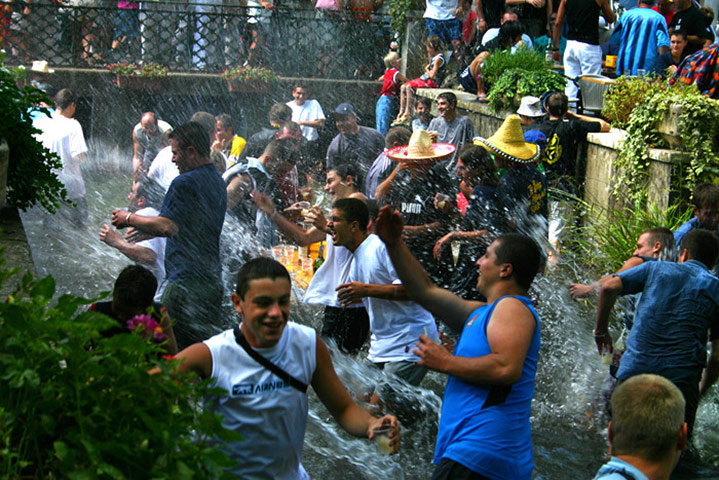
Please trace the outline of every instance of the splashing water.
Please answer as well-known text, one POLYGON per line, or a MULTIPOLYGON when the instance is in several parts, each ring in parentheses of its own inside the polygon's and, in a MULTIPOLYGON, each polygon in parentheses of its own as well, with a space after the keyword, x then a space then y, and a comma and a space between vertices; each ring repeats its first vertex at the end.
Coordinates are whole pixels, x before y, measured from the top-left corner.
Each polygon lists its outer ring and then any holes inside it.
MULTIPOLYGON (((542 340, 531 419, 535 458, 534 479, 568 479, 591 478, 604 461, 607 448, 605 405, 606 367, 602 366, 593 341, 594 303, 572 301, 566 288, 570 282, 591 280, 578 274, 571 265, 560 263, 535 280, 531 293, 541 320, 542 340)), ((57 282, 57 295, 68 293, 90 297, 111 289, 116 275, 130 261, 116 250, 102 243, 98 236, 103 223, 109 223, 112 209, 127 207, 126 195, 130 187, 130 172, 117 151, 108 161, 84 166, 89 214, 81 229, 62 219, 50 230, 44 227, 42 213, 36 209, 21 214, 37 270, 40 276, 52 274, 57 282)), ((342 479, 387 478, 408 479, 429 478, 445 377, 430 371, 420 389, 389 381, 401 398, 404 413, 417 421, 403 426, 402 448, 399 454, 391 457, 380 455, 372 442, 351 437, 340 428, 312 391, 303 462, 312 478, 342 479)), ((387 378, 361 357, 346 356, 330 345, 335 367, 345 386, 358 400, 387 378)), ((698 411, 695 442, 705 462, 719 464, 719 398, 714 390, 702 403, 698 411)), ((224 256, 242 249, 257 253, 261 251, 252 238, 228 219, 221 239, 224 256)), ((296 288, 292 305, 292 320, 320 329, 322 309, 299 302, 301 292, 296 288)), ((227 293, 223 309, 228 327, 238 320, 227 293)), ((719 478, 715 470, 688 475, 676 474, 671 478, 719 478)), ((224 275, 227 292, 234 288, 231 267, 225 267, 224 275)), ((207 330, 208 337, 216 332, 207 330)))

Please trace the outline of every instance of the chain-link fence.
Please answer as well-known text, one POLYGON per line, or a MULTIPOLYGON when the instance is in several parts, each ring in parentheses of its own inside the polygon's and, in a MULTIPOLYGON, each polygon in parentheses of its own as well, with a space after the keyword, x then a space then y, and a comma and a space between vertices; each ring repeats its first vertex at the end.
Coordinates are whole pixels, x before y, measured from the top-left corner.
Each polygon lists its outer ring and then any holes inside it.
MULTIPOLYGON (((152 1, 140 3, 138 8, 121 9, 106 0, 67 0, 65 4, 59 5, 40 0, 32 3, 0 1, 0 41, 8 62, 22 64, 41 59, 54 66, 97 67, 116 62, 157 62, 176 72, 197 71, 216 72, 246 63, 267 66, 280 75, 313 78, 361 79, 378 78, 384 70, 382 58, 387 51, 390 40, 389 18, 386 14, 355 10, 332 11, 296 8, 290 5, 277 6, 270 10, 260 7, 241 6, 213 3, 176 3, 152 1)), ((126 2, 116 2, 130 6, 139 5, 126 2)))

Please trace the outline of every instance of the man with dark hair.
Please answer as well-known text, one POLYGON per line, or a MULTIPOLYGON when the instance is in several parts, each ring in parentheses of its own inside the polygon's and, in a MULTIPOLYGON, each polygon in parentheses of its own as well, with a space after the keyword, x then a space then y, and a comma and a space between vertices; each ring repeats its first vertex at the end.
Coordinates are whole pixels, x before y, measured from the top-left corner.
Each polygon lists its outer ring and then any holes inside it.
POLYGON ((719 185, 708 183, 700 183, 695 186, 692 197, 694 217, 679 227, 674 233, 675 244, 680 244, 684 236, 689 232, 698 228, 716 232, 719 227, 719 185))
MULTIPOLYGON (((599 15, 601 11, 608 24, 614 22, 615 17, 609 0, 561 0, 558 9, 553 32, 553 54, 555 62, 561 62, 562 58, 558 47, 563 29, 563 23, 566 17, 568 28, 566 35, 567 41, 563 57, 564 73, 567 78, 574 79, 580 76, 589 74, 601 75, 601 68, 602 52, 599 39, 599 15)), ((578 88, 574 82, 569 80, 564 91, 568 97, 574 99, 578 98, 578 88)))
POLYGON ((638 0, 638 7, 624 13, 617 22, 610 40, 610 44, 619 44, 616 72, 618 76, 625 75, 636 76, 640 69, 648 73, 653 71, 657 56, 669 51, 670 42, 665 21, 661 14, 652 10, 656 0, 638 0))
MULTIPOLYGON (((396 174, 399 165, 395 168, 394 163, 386 154, 387 150, 403 145, 407 145, 412 134, 407 128, 400 126, 390 128, 385 138, 385 150, 377 157, 367 173, 366 182, 363 190, 365 195, 370 199, 379 198, 386 194, 396 174), (384 188, 378 188, 381 184, 384 188)), ((418 97, 425 100, 430 100, 423 97, 418 97)))
POLYGON ((227 114, 221 114, 215 117, 215 140, 211 146, 213 152, 218 152, 222 154, 225 160, 226 168, 229 168, 234 165, 239 161, 246 144, 245 139, 240 136, 235 134, 234 122, 231 116, 227 114))
POLYGON ((182 351, 176 357, 181 360, 180 371, 193 371, 204 379, 212 379, 213 385, 229 392, 215 401, 206 403, 206 407, 222 415, 224 426, 242 434, 242 440, 225 443, 224 448, 234 461, 231 472, 239 478, 308 478, 301 461, 308 411, 307 386, 311 384, 316 394, 343 429, 353 436, 374 438, 376 429, 390 426, 389 447, 394 454, 399 450, 400 428, 396 418, 390 414, 377 419, 355 403, 350 397, 335 372, 328 349, 312 328, 288 321, 290 313, 291 282, 287 270, 275 260, 260 257, 249 261, 239 269, 236 292, 232 294, 232 302, 241 319, 239 325, 182 351), (255 358, 259 354, 269 362, 260 364, 255 358), (283 376, 269 369, 268 363, 274 366, 283 376))
POLYGON ((221 175, 226 169, 226 159, 222 153, 210 148, 215 143, 216 137, 216 123, 215 116, 208 112, 202 111, 198 111, 193 114, 190 119, 190 122, 194 122, 202 126, 205 130, 209 138, 208 153, 209 153, 211 162, 221 175))
POLYGON ((353 106, 349 103, 342 103, 334 110, 334 118, 336 126, 339 132, 331 142, 327 149, 325 167, 329 169, 338 163, 354 163, 359 167, 362 174, 366 175, 372 163, 383 150, 385 145, 385 140, 382 134, 374 128, 359 125, 357 115, 353 106))
POLYGON ((161 149, 169 145, 169 134, 172 130, 172 126, 163 120, 159 120, 154 112, 145 112, 142 116, 140 122, 134 126, 132 134, 133 144, 133 153, 132 164, 134 176, 137 176, 139 171, 146 172, 152 162, 161 149))
POLYGON ((432 100, 427 97, 422 97, 416 96, 417 102, 415 105, 415 117, 411 122, 411 132, 421 129, 427 130, 431 121, 434 117, 431 113, 432 100))
POLYGON ((686 401, 685 418, 691 438, 699 398, 716 382, 719 372, 719 280, 708 271, 714 266, 719 250, 719 239, 708 230, 696 229, 684 236, 679 249, 678 262, 646 262, 632 269, 616 274, 601 285, 596 314, 595 339, 600 354, 612 351, 612 338, 608 329, 609 316, 618 296, 642 292, 636 308, 633 327, 626 342, 626 349, 616 376, 621 382, 640 373, 651 373, 664 376, 675 384, 682 392, 686 401), (711 352, 707 361, 706 356, 707 339, 711 340, 711 352))
POLYGON ((407 301, 404 290, 389 260, 385 246, 377 236, 368 232, 369 212, 364 201, 353 198, 347 198, 334 201, 328 225, 335 246, 346 247, 353 255, 349 276, 351 281, 337 286, 338 298, 341 305, 346 306, 361 300, 367 310, 372 334, 368 359, 381 369, 394 374, 413 385, 419 385, 427 372, 426 368, 417 364, 419 357, 410 351, 420 334, 424 332, 429 337, 438 341, 438 332, 432 315, 416 303, 407 301))
POLYGON ((684 419, 685 402, 680 391, 668 380, 658 375, 645 374, 632 377, 618 386, 612 395, 611 402, 612 419, 609 423, 609 437, 611 460, 601 467, 594 480, 625 480, 629 478, 634 480, 669 479, 671 473, 687 445, 687 425, 684 419))
POLYGON ((249 157, 257 158, 262 155, 266 146, 273 140, 277 138, 277 134, 284 123, 292 119, 292 111, 290 107, 283 103, 276 103, 270 108, 268 116, 269 123, 269 127, 263 127, 260 131, 255 133, 248 139, 246 147, 242 154, 242 159, 249 157))
POLYGON ((292 110, 292 120, 301 126, 303 137, 315 147, 319 139, 319 135, 317 129, 321 129, 324 125, 325 121, 325 116, 321 106, 317 100, 313 99, 308 99, 308 94, 306 86, 300 83, 296 83, 293 88, 292 92, 293 100, 286 103, 292 110))
POLYGON ((286 175, 295 165, 297 157, 297 150, 292 140, 288 139, 273 140, 267 145, 263 153, 259 158, 247 157, 246 162, 237 164, 225 172, 222 177, 226 184, 227 198, 227 209, 235 215, 256 237, 259 244, 268 247, 278 243, 275 229, 271 219, 255 207, 250 197, 250 193, 255 190, 267 195, 283 209, 289 205, 284 201, 278 185, 286 175))
POLYGON ((555 195, 550 199, 549 240, 557 249, 566 231, 566 226, 573 217, 574 204, 571 197, 581 196, 581 187, 585 180, 585 163, 583 146, 589 132, 608 132, 611 126, 603 119, 576 114, 568 110, 568 97, 562 92, 555 92, 548 97, 546 106, 549 113, 548 118, 533 124, 533 128, 545 134, 547 141, 547 149, 545 154, 547 187, 570 193, 569 199, 555 195))
POLYGON ((451 92, 443 92, 438 95, 436 100, 439 117, 433 119, 430 123, 428 131, 433 132, 437 132, 436 139, 432 139, 437 143, 450 143, 456 147, 454 154, 450 156, 447 160, 443 160, 443 164, 450 173, 454 173, 456 169, 456 158, 457 154, 465 144, 470 144, 475 134, 474 127, 470 118, 466 116, 458 115, 456 109, 457 103, 457 99, 455 94, 451 92))
POLYGON ((507 234, 496 239, 477 262, 479 269, 478 290, 487 299, 487 303, 464 300, 433 284, 402 241, 403 220, 399 213, 384 206, 380 211, 376 228, 395 269, 409 296, 454 330, 461 333, 453 355, 426 335, 420 335, 414 353, 420 357, 420 365, 450 375, 445 389, 434 457, 435 469, 432 479, 477 478, 530 479, 533 467, 530 418, 540 340, 539 319, 526 293, 540 267, 542 255, 540 249, 532 239, 520 234, 507 234))
MULTIPOLYGON (((160 301, 164 291, 165 269, 165 259, 166 237, 153 237, 134 243, 128 241, 115 230, 105 223, 100 233, 100 240, 119 251, 128 258, 150 270, 156 278, 159 287, 155 294, 155 301, 160 301)), ((128 210, 137 215, 154 217, 160 214, 157 209, 161 204, 160 187, 155 184, 153 180, 146 177, 141 177, 133 182, 131 191, 128 195, 129 205, 128 210)))
POLYGON ((692 0, 675 0, 674 5, 675 13, 668 27, 670 34, 676 30, 681 30, 686 33, 688 42, 684 50, 688 56, 710 45, 714 39, 711 29, 706 27, 705 20, 699 9, 692 0))
POLYGON ((198 123, 190 122, 175 129, 170 135, 173 160, 181 173, 171 183, 158 216, 142 216, 123 210, 113 210, 112 224, 117 228, 134 227, 138 239, 155 236, 168 237, 166 249, 165 264, 167 280, 162 302, 176 323, 177 342, 182 348, 207 335, 207 327, 217 326, 222 298, 221 269, 219 255, 219 241, 224 221, 227 199, 224 183, 209 158, 210 142, 206 129, 198 123))
POLYGON ((679 30, 674 30, 670 35, 670 47, 669 51, 662 53, 657 57, 654 68, 654 73, 662 77, 672 76, 677 71, 678 67, 687 55, 685 49, 687 42, 687 37, 686 32, 679 30))

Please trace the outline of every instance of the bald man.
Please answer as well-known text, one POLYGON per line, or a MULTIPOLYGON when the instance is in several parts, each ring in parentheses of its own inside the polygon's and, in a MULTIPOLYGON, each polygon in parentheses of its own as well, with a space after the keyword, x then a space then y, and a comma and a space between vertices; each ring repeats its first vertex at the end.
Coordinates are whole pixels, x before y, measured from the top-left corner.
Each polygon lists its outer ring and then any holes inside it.
POLYGON ((172 130, 172 126, 168 123, 162 120, 158 120, 154 112, 145 112, 142 116, 140 121, 133 129, 133 144, 134 150, 132 162, 133 170, 133 174, 137 175, 138 171, 146 172, 152 161, 160 150, 169 144, 169 134, 172 130))

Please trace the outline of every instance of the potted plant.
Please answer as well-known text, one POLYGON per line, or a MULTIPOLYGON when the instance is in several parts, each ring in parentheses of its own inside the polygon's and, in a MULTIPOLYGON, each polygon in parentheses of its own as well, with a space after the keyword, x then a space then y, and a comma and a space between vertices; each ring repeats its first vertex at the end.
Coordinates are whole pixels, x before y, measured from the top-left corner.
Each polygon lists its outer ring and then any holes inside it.
POLYGON ((227 82, 229 92, 256 93, 263 93, 268 91, 270 84, 278 82, 280 77, 267 67, 261 67, 244 66, 240 67, 229 68, 225 69, 221 75, 227 82))
POLYGON ((138 89, 154 91, 160 91, 165 88, 165 84, 164 80, 168 75, 169 71, 168 68, 160 64, 149 62, 138 65, 126 62, 107 65, 106 69, 115 74, 118 87, 129 89, 138 89))
POLYGON ((514 53, 510 51, 496 51, 489 56, 482 69, 482 76, 488 91, 489 108, 496 112, 503 109, 513 109, 519 106, 522 97, 529 95, 540 97, 545 92, 553 90, 564 90, 565 80, 563 76, 552 70, 542 54, 531 49, 519 48, 514 53))
MULTIPOLYGON (((24 210, 37 204, 52 212, 56 211, 61 201, 67 201, 66 192, 63 185, 58 179, 55 172, 63 167, 59 157, 45 148, 33 135, 41 132, 33 127, 31 113, 42 102, 51 103, 43 91, 31 86, 21 86, 25 79, 25 69, 12 69, 4 65, 4 52, 0 50, 0 144, 4 138, 7 143, 9 153, 7 165, 7 205, 24 210)), ((5 199, 1 198, 0 206, 4 205, 5 199)), ((0 190, 5 190, 5 185, 0 185, 0 190)))
POLYGON ((625 129, 628 123, 632 112, 637 106, 643 102, 645 98, 658 90, 667 88, 666 83, 658 77, 650 81, 647 77, 632 77, 622 76, 617 78, 614 84, 604 98, 604 104, 602 112, 602 116, 615 127, 625 129))

